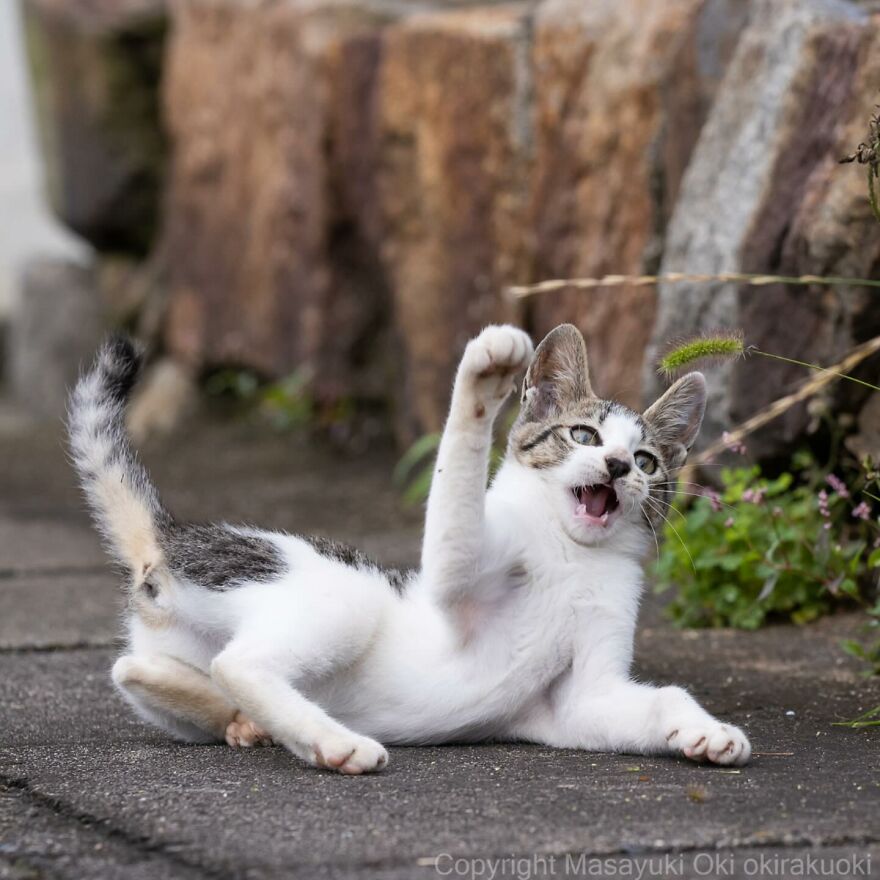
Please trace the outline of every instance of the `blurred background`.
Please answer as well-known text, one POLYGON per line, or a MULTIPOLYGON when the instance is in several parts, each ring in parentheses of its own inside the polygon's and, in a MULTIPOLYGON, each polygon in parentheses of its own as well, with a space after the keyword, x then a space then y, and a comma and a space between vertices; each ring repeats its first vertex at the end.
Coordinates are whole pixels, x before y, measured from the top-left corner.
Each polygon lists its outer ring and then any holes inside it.
MULTIPOLYGON (((790 361, 752 356, 710 367, 711 400, 700 449, 816 376, 805 364, 831 366, 879 335, 880 224, 869 203, 866 171, 877 167, 871 120, 880 87, 880 5, 862 0, 537 0, 515 3, 378 0, 26 0, 3 5, 0 21, 3 114, 0 294, 6 410, 57 425, 69 384, 108 328, 125 328, 148 344, 151 364, 130 416, 137 442, 176 431, 211 401, 261 412, 274 428, 306 428, 350 452, 411 450, 399 475, 416 502, 427 492, 430 456, 448 404, 451 378, 465 342, 489 321, 516 321, 538 339, 558 322, 574 321, 587 336, 595 388, 639 408, 663 390, 656 362, 673 341, 716 330, 741 331, 746 344, 790 361), (558 288, 515 298, 509 288, 551 279, 701 273, 711 280, 558 288), (803 284, 712 281, 719 272, 831 278, 803 284), (862 143, 861 163, 839 164, 862 143)), ((853 538, 854 518, 876 530, 872 463, 880 459, 880 357, 859 356, 851 381, 826 383, 746 437, 749 459, 769 480, 785 473, 817 495, 831 474, 850 486, 849 504, 838 509, 840 533, 853 538)), ((704 469, 704 480, 723 490, 717 470, 704 469)), ((877 536, 858 534, 866 552, 877 536)))
MULTIPOLYGON (((414 3, 379 0, 252 2, 213 0, 23 0, 0 11, 3 115, 0 304, 7 349, 5 378, 16 398, 42 416, 60 413, 63 387, 106 326, 126 326, 150 343, 169 412, 211 375, 214 389, 290 379, 318 416, 335 423, 367 413, 369 434, 384 433, 403 447, 443 423, 451 375, 465 341, 487 321, 516 320, 539 337, 560 320, 577 322, 589 340, 597 389, 638 406, 657 392, 656 355, 669 340, 707 329, 740 327, 749 345, 825 365, 880 331, 880 310, 868 288, 683 284, 553 292, 515 301, 505 288, 551 278, 663 272, 744 272, 874 277, 880 258, 880 228, 867 203, 864 166, 837 164, 865 138, 880 83, 880 32, 875 3, 822 0, 670 0, 414 3)), ((716 371, 706 441, 792 388, 804 375, 800 367, 752 360, 716 371)), ((787 456, 810 424, 803 405, 757 436, 753 452, 764 460, 787 456)), ((879 417, 863 388, 836 388, 834 410, 852 422, 879 417)))

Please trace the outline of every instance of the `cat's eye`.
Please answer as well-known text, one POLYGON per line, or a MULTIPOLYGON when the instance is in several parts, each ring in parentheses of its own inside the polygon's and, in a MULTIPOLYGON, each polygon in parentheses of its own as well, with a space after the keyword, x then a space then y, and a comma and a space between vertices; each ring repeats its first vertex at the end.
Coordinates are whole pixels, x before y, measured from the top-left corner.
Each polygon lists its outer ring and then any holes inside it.
POLYGON ((635 461, 638 467, 645 473, 650 475, 656 472, 658 465, 656 457, 648 452, 640 451, 635 454, 635 461))
POLYGON ((591 446, 601 446, 601 437, 596 430, 588 426, 582 425, 571 427, 570 433, 573 440, 580 445, 591 446))

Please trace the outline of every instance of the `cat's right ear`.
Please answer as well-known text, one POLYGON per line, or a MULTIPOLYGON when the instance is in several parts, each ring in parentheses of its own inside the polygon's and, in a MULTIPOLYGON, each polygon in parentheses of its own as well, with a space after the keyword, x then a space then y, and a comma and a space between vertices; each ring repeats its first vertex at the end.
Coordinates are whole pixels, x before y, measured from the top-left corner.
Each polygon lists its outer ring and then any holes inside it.
POLYGON ((520 418, 526 421, 542 421, 555 416, 571 405, 594 396, 589 379, 586 344, 580 331, 571 324, 562 324, 553 329, 538 346, 523 383, 520 418))

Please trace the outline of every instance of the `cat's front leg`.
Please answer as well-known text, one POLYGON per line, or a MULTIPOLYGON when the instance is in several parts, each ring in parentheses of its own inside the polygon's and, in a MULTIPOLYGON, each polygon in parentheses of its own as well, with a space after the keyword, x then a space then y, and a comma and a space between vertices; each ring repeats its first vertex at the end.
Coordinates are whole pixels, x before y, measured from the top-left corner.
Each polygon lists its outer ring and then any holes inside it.
POLYGON ((470 585, 483 542, 484 508, 493 420, 513 388, 516 375, 525 369, 532 356, 532 344, 528 335, 514 326, 489 326, 467 345, 455 379, 450 410, 439 448, 427 509, 422 558, 423 575, 441 604, 453 604, 470 585))
POLYGON ((751 746, 744 732, 734 725, 723 723, 710 714, 686 691, 678 687, 655 687, 625 681, 604 688, 600 692, 573 694, 568 705, 561 708, 552 720, 543 719, 542 740, 553 745, 641 754, 674 753, 696 761, 728 765, 743 765, 750 759, 751 746))

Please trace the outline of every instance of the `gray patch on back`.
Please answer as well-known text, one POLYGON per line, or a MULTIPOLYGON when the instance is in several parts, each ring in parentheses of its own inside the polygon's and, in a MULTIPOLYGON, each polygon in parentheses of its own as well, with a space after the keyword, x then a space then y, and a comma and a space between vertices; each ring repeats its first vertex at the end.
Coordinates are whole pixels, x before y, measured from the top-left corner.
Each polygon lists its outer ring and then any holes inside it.
POLYGON ((169 568, 175 576, 212 590, 223 591, 248 582, 268 582, 282 577, 288 569, 280 550, 270 541, 224 524, 197 525, 191 524, 175 524, 162 533, 162 548, 169 568))
POLYGON ((399 594, 403 593, 411 573, 392 568, 382 566, 358 549, 337 541, 321 536, 307 536, 302 539, 312 546, 315 551, 326 558, 339 562, 351 568, 378 573, 386 579, 391 587, 399 594))

